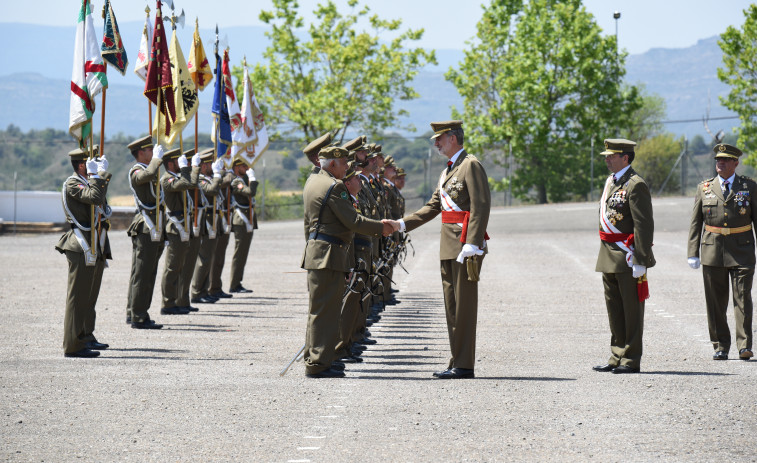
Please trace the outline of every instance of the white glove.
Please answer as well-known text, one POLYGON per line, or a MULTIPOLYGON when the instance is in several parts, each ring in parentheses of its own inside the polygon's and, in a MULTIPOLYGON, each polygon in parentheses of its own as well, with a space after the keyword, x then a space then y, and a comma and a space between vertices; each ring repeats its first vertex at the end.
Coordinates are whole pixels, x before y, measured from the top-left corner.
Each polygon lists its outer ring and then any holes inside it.
POLYGON ((214 161, 212 165, 212 170, 215 178, 215 176, 221 177, 219 176, 221 176, 224 169, 224 162, 222 158, 220 158, 215 161, 214 161))
POLYGON ((98 170, 99 163, 94 159, 88 159, 86 162, 86 169, 88 174, 93 174, 91 175, 97 174, 98 170))
POLYGON ((178 164, 179 168, 183 168, 188 167, 188 161, 185 155, 183 153, 182 155, 178 157, 178 164))
POLYGON ((634 278, 638 278, 642 276, 646 273, 646 266, 634 264, 632 267, 632 275, 634 278))
POLYGON ((198 167, 202 163, 202 159, 201 159, 199 154, 194 154, 191 159, 192 165, 194 167, 198 167))
POLYGON ((466 257, 470 257, 476 255, 483 255, 483 251, 477 246, 469 244, 464 244, 462 250, 456 259, 461 265, 466 257))
POLYGON ((165 153, 165 151, 161 144, 156 144, 153 148, 153 156, 157 158, 162 160, 163 157, 165 153))
POLYGON ((688 265, 693 269, 698 269, 700 266, 700 258, 696 257, 689 257, 688 260, 688 265))
POLYGON ((109 163, 105 156, 103 156, 98 163, 98 172, 101 171, 107 171, 109 164, 109 163))
POLYGON ((254 171, 251 167, 250 169, 248 169, 246 173, 249 180, 250 181, 256 181, 256 179, 254 171))

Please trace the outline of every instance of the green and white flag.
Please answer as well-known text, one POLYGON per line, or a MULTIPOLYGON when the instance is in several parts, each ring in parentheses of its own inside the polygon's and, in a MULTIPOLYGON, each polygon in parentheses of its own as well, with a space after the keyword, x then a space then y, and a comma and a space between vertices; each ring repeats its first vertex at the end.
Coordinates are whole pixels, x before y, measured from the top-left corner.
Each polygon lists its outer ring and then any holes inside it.
POLYGON ((92 118, 95 108, 95 96, 108 86, 105 65, 101 56, 99 40, 94 28, 89 0, 82 0, 81 8, 79 13, 76 32, 71 87, 69 133, 79 141, 80 147, 86 146, 88 137, 92 132, 92 118))

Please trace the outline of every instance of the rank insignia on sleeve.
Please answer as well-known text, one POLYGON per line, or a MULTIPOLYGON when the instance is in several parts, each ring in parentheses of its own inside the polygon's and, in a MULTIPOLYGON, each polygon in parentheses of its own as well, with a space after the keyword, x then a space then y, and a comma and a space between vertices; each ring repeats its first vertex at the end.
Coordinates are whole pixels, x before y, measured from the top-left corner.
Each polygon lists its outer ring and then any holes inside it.
POLYGON ((349 199, 348 198, 348 197, 347 193, 343 191, 342 193, 341 191, 340 197, 345 200, 349 199))

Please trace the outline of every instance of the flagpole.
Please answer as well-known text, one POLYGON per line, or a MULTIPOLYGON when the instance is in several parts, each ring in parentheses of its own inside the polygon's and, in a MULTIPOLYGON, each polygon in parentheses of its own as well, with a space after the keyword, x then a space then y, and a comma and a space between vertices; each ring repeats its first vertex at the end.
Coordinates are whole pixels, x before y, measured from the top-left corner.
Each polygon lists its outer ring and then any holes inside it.
MULTIPOLYGON (((91 206, 91 245, 90 250, 94 261, 97 255, 96 247, 96 227, 95 206, 93 203, 91 206)), ((90 126, 89 143, 89 152, 88 159, 92 160, 94 157, 93 134, 90 126)))
MULTIPOLYGON (((198 200, 199 188, 195 188, 194 193, 194 209, 193 225, 196 229, 198 225, 198 200)), ((195 114, 195 121, 194 144, 195 154, 198 154, 198 128, 197 111, 195 114)), ((199 102, 199 95, 198 100, 199 102)))
MULTIPOLYGON (((189 223, 187 211, 187 191, 183 196, 183 208, 185 228, 189 231, 189 223)), ((181 132, 179 133, 179 137, 180 149, 181 155, 184 155, 183 144, 183 138, 181 132)))
MULTIPOLYGON (((160 211, 161 201, 161 195, 160 168, 160 164, 157 169, 156 194, 156 219, 158 230, 162 232, 162 215, 160 211)), ((160 109, 162 90, 163 89, 159 88, 157 94, 156 114, 158 121, 157 120, 156 141, 156 145, 160 145, 160 123, 161 113, 160 109)), ((150 132, 152 135, 152 117, 150 117, 150 132)), ((148 99, 148 105, 151 103, 148 99)))

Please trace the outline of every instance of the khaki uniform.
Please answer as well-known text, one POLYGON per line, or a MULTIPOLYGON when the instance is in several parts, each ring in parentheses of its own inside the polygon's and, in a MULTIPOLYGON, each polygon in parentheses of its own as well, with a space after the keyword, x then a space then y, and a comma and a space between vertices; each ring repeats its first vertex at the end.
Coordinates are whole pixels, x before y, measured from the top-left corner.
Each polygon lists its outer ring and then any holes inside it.
POLYGON ((353 265, 349 260, 349 249, 355 232, 371 235, 381 235, 383 228, 383 223, 360 216, 350 201, 350 196, 344 184, 323 169, 318 173, 309 177, 303 192, 305 218, 309 224, 309 236, 300 266, 308 271, 309 313, 304 356, 307 374, 316 374, 330 368, 335 356, 335 349, 339 336, 339 326, 340 310, 345 287, 345 275, 353 265), (319 223, 319 212, 325 199, 326 202, 319 223), (326 193, 333 184, 333 189, 326 200, 326 193))
MULTIPOLYGON (((468 280, 467 265, 459 263, 455 260, 461 251, 464 243, 460 241, 462 228, 455 223, 443 223, 441 227, 440 248, 441 274, 451 354, 448 368, 474 369, 478 297, 478 282, 468 280)), ((454 194, 453 199, 461 210, 470 212, 466 242, 482 249, 484 253, 488 252, 485 238, 491 204, 491 197, 486 172, 475 156, 469 155, 463 150, 449 170, 445 170, 442 186, 450 195, 454 194)), ((408 232, 430 221, 442 212, 442 201, 438 187, 428 203, 416 212, 403 218, 408 232)), ((478 261, 484 260, 482 255, 478 261)))
POLYGON ((241 285, 253 235, 253 230, 258 228, 257 215, 254 211, 254 199, 258 185, 257 181, 250 182, 246 175, 241 177, 238 176, 232 180, 231 186, 232 202, 234 209, 232 216, 232 228, 235 238, 235 247, 232 259, 230 282, 230 289, 234 289, 241 285))
POLYGON ((69 270, 64 325, 63 347, 64 353, 74 353, 85 348, 87 342, 96 341, 94 334, 96 315, 95 308, 107 259, 112 259, 107 231, 110 226, 101 214, 100 222, 95 224, 99 229, 96 239, 94 266, 85 265, 91 244, 92 205, 109 216, 110 212, 106 199, 107 187, 111 177, 111 173, 99 172, 100 178, 84 178, 75 173, 65 181, 62 192, 64 208, 71 229, 62 236, 54 248, 67 257, 69 270))
POLYGON ((217 200, 218 228, 215 251, 212 258, 211 267, 209 276, 210 286, 208 293, 212 295, 222 292, 222 273, 225 262, 226 250, 228 246, 231 230, 230 218, 228 214, 228 209, 230 202, 230 186, 232 181, 235 177, 233 173, 227 172, 222 178, 217 200))
POLYGON ((180 283, 182 271, 186 265, 187 256, 190 252, 190 242, 192 222, 192 202, 191 195, 187 192, 196 186, 199 173, 199 167, 183 167, 178 175, 167 171, 161 178, 167 217, 166 224, 166 235, 168 243, 164 265, 164 271, 162 281, 162 308, 185 307, 189 305, 189 301, 182 305, 179 304, 180 299, 187 299, 182 292, 182 287, 180 283), (184 198, 186 198, 187 212, 187 221, 184 216, 184 198), (187 240, 182 240, 182 234, 187 240), (175 219, 175 223, 171 218, 175 219))
POLYGON ((217 247, 216 238, 222 231, 217 220, 214 232, 212 221, 218 217, 213 211, 213 198, 217 198, 222 180, 221 176, 209 178, 200 173, 198 187, 200 194, 201 205, 198 209, 198 226, 201 243, 193 273, 191 294, 192 298, 207 296, 210 285, 210 271, 213 257, 217 247))
POLYGON ((729 278, 732 287, 737 346, 737 350, 752 348, 752 326, 753 306, 751 293, 755 264, 755 243, 754 227, 757 223, 757 210, 753 203, 757 190, 757 183, 749 178, 736 175, 729 195, 725 199, 718 176, 698 184, 689 235, 688 248, 688 257, 700 257, 702 265, 710 339, 716 351, 728 352, 732 343, 726 315, 729 292, 729 278), (739 232, 730 231, 741 227, 750 229, 739 232), (730 233, 724 234, 722 229, 728 229, 730 233), (704 227, 719 227, 710 230, 704 227))
POLYGON ((148 312, 151 304, 157 274, 158 264, 164 249, 164 239, 162 228, 165 224, 165 218, 161 207, 159 217, 156 206, 155 187, 158 179, 157 174, 163 160, 154 157, 148 165, 138 163, 133 166, 129 173, 129 180, 137 208, 135 215, 127 231, 132 240, 132 259, 130 279, 127 301, 127 316, 134 322, 143 322, 150 319, 148 312), (158 234, 157 241, 152 240, 151 232, 158 234), (150 223, 145 220, 146 215, 150 223))
MULTIPOLYGON (((640 368, 645 303, 638 300, 637 279, 632 277, 632 269, 626 261, 626 252, 615 243, 600 241, 600 248, 595 270, 603 273, 603 284, 611 334, 611 355, 607 363, 612 366, 626 366, 633 369, 640 368)), ((654 224, 651 197, 647 183, 630 167, 614 184, 611 175, 606 184, 605 200, 606 208, 606 220, 612 223, 622 234, 634 234, 634 251, 632 263, 650 268, 656 264, 652 251, 654 224)))

